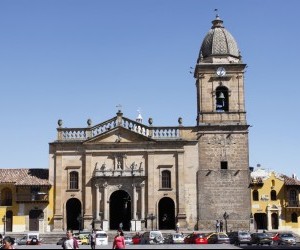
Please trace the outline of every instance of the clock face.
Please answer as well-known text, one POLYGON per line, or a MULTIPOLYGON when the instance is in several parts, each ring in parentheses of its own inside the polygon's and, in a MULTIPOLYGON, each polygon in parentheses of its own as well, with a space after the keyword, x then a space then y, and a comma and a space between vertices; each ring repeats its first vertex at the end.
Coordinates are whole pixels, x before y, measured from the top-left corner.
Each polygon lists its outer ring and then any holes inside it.
POLYGON ((217 75, 220 76, 225 76, 226 74, 226 72, 224 68, 223 67, 219 67, 216 72, 217 75))

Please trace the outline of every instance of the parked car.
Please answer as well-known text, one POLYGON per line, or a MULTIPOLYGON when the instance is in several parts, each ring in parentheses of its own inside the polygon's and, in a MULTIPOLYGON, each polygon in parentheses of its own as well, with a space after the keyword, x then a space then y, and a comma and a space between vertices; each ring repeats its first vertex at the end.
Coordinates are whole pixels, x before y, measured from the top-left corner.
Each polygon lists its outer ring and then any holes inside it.
POLYGON ((125 245, 129 245, 133 244, 132 237, 133 236, 128 235, 124 235, 125 245))
POLYGON ((163 244, 164 242, 164 238, 161 232, 162 231, 149 231, 142 234, 140 244, 163 244))
POLYGON ((238 245, 243 244, 252 245, 251 239, 251 234, 249 232, 245 231, 236 231, 228 233, 228 238, 229 236, 230 242, 231 244, 238 245))
POLYGON ((184 240, 184 243, 187 244, 208 244, 207 235, 208 234, 202 233, 193 233, 188 235, 187 235, 184 240))
POLYGON ((277 241, 276 241, 278 245, 296 245, 296 238, 292 235, 294 234, 288 233, 279 233, 277 236, 277 241))
POLYGON ((80 240, 82 245, 89 245, 89 236, 83 235, 79 235, 79 240, 80 240))
POLYGON ((132 237, 132 240, 133 244, 140 244, 141 239, 141 235, 138 233, 132 237))
POLYGON ((97 231, 95 232, 96 234, 96 243, 97 247, 99 245, 108 245, 108 236, 106 232, 104 231, 97 231))
POLYGON ((219 233, 215 232, 217 233, 212 233, 207 236, 208 244, 230 244, 230 240, 227 234, 222 232, 217 232, 219 233))
POLYGON ((272 238, 266 233, 255 233, 251 234, 251 242, 252 244, 263 245, 265 244, 270 245, 273 243, 272 238))
POLYGON ((167 235, 168 236, 164 239, 164 243, 167 244, 180 244, 184 243, 184 239, 185 239, 184 235, 181 233, 174 233, 167 235))
POLYGON ((41 244, 41 239, 39 237, 39 233, 28 233, 28 234, 22 237, 21 239, 17 240, 17 244, 20 245, 36 245, 41 244))

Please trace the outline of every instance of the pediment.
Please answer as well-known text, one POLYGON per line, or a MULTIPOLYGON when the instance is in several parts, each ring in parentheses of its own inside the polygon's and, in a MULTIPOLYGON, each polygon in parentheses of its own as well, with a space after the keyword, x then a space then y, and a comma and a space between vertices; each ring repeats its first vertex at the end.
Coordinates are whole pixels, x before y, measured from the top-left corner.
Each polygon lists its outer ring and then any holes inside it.
POLYGON ((89 139, 83 144, 89 144, 110 143, 136 143, 148 141, 153 141, 152 139, 146 136, 127 129, 122 127, 117 127, 99 135, 89 139))

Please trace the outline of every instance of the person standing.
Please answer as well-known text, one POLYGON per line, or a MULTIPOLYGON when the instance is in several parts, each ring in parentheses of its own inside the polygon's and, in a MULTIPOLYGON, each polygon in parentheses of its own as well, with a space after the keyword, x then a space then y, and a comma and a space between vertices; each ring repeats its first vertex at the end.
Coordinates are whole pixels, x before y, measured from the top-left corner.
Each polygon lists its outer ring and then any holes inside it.
POLYGON ((122 231, 123 231, 123 223, 121 221, 119 224, 119 230, 122 231))
POLYGON ((220 220, 220 232, 223 232, 223 222, 224 221, 220 220))
POLYGON ((113 249, 123 249, 125 248, 125 244, 124 233, 122 231, 118 230, 113 242, 113 249))
POLYGON ((180 224, 178 221, 176 224, 176 233, 178 233, 179 232, 180 224))
POLYGON ((73 237, 73 231, 71 230, 67 230, 66 235, 66 239, 64 240, 62 245, 63 249, 79 249, 79 246, 77 241, 76 238, 73 237))
POLYGON ((220 232, 220 224, 219 220, 216 220, 216 232, 220 232))
POLYGON ((89 236, 89 240, 91 248, 91 249, 95 249, 96 241, 96 234, 94 230, 92 230, 92 232, 89 236))

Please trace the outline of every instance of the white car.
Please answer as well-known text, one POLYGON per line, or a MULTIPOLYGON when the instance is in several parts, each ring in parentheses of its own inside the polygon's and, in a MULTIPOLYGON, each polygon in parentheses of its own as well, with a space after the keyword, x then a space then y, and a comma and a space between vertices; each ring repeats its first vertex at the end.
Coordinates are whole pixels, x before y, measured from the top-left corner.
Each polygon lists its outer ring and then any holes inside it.
POLYGON ((108 236, 106 232, 104 231, 95 231, 96 235, 96 244, 97 246, 102 245, 108 245, 108 236))
POLYGON ((162 231, 149 231, 142 234, 140 244, 163 244, 164 242, 164 238, 161 232, 162 231))

